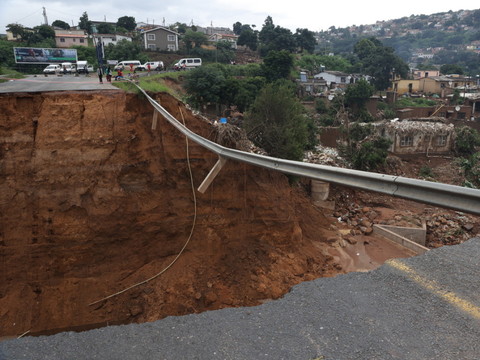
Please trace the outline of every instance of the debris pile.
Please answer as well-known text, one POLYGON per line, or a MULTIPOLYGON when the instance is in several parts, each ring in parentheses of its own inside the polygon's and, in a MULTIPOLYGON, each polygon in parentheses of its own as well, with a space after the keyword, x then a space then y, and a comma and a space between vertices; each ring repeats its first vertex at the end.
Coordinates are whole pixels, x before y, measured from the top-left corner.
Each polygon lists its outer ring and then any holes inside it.
POLYGON ((460 212, 436 210, 430 214, 416 214, 410 211, 398 211, 393 216, 388 219, 382 218, 380 213, 369 207, 353 203, 335 211, 333 215, 339 223, 343 223, 351 228, 350 235, 368 235, 372 233, 373 229, 373 224, 378 224, 405 227, 410 227, 421 228, 424 220, 427 232, 426 246, 430 248, 434 248, 446 245, 454 245, 459 244, 475 236, 480 236, 480 226, 472 216, 460 212))
POLYGON ((337 219, 339 223, 345 223, 352 228, 350 232, 352 236, 353 235, 370 235, 373 231, 373 225, 380 214, 372 208, 367 206, 362 207, 355 204, 353 205, 355 206, 347 207, 338 210, 333 214, 337 219))
POLYGON ((451 213, 447 212, 437 212, 426 216, 427 232, 427 246, 432 247, 439 247, 443 245, 452 245, 459 244, 475 236, 480 236, 480 226, 473 218, 460 212, 455 212, 451 213))
POLYGON ((377 126, 380 128, 384 128, 387 132, 391 133, 395 133, 400 135, 413 134, 426 134, 433 135, 448 134, 453 132, 454 128, 454 124, 446 124, 444 118, 434 117, 432 118, 425 118, 405 119, 401 121, 396 120, 396 119, 385 122, 377 126))
POLYGON ((326 147, 320 145, 315 148, 315 151, 308 151, 305 153, 303 161, 305 162, 324 165, 335 166, 337 167, 348 168, 346 160, 341 157, 336 149, 332 148, 326 147))

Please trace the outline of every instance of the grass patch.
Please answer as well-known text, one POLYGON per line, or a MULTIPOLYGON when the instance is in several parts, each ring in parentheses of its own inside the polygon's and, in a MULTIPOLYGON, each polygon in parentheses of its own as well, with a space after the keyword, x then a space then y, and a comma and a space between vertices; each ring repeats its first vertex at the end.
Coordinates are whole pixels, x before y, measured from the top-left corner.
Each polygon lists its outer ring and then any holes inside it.
POLYGON ((436 102, 433 100, 422 98, 400 98, 399 100, 395 102, 394 106, 397 108, 408 107, 430 107, 436 105, 436 102))
POLYGON ((0 82, 5 82, 10 81, 7 79, 13 79, 11 78, 17 79, 21 79, 26 77, 21 73, 17 71, 7 68, 0 67, 0 73, 1 77, 0 78, 0 82))
MULTIPOLYGON (((174 79, 178 79, 178 73, 162 73, 160 74, 152 74, 149 76, 143 76, 139 78, 139 86, 146 91, 155 93, 160 92, 166 92, 174 95, 174 91, 165 83, 165 78, 174 79)), ((140 93, 137 87, 128 81, 113 81, 112 84, 117 87, 127 92, 140 93)))

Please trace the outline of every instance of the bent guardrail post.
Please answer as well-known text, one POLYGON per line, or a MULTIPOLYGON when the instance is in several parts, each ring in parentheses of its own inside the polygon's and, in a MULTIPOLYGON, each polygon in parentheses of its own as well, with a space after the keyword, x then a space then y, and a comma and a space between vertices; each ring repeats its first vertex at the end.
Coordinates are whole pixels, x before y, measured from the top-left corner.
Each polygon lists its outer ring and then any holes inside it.
POLYGON ((206 193, 205 192, 214 179, 218 174, 226 162, 227 160, 222 157, 220 155, 218 160, 204 180, 198 188, 197 190, 202 193, 206 193))
MULTIPOLYGON (((221 158, 239 161, 288 174, 309 178, 354 188, 382 193, 415 201, 475 214, 480 216, 480 190, 458 186, 383 174, 373 173, 362 171, 294 161, 276 158, 245 152, 239 150, 227 148, 204 138, 188 129, 176 119, 142 89, 135 84, 146 97, 151 104, 167 121, 190 139, 205 148, 215 153, 221 158)), ((214 175, 210 178, 213 182, 214 175)), ((216 164, 211 172, 216 168, 216 164)))
POLYGON ((154 110, 153 118, 152 121, 152 125, 151 129, 154 130, 156 130, 157 127, 158 115, 159 114, 157 110, 154 110))

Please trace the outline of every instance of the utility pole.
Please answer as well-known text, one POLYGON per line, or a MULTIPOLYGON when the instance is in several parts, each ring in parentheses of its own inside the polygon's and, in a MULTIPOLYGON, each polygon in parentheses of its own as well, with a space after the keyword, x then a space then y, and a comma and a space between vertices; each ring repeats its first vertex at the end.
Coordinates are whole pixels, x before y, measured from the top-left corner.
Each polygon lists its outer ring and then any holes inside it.
POLYGON ((43 7, 43 14, 45 25, 49 26, 48 25, 48 21, 45 7, 43 7))

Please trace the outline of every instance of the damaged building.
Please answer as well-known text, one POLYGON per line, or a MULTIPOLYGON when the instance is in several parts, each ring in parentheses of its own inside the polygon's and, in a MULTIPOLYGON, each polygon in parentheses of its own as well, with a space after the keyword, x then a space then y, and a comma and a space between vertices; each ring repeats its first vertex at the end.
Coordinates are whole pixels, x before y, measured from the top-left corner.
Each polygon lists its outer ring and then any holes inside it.
POLYGON ((391 140, 392 144, 389 151, 395 154, 444 154, 449 153, 453 150, 455 133, 453 124, 447 124, 445 118, 435 117, 430 118, 413 118, 401 120, 396 119, 375 124, 377 134, 391 140))

